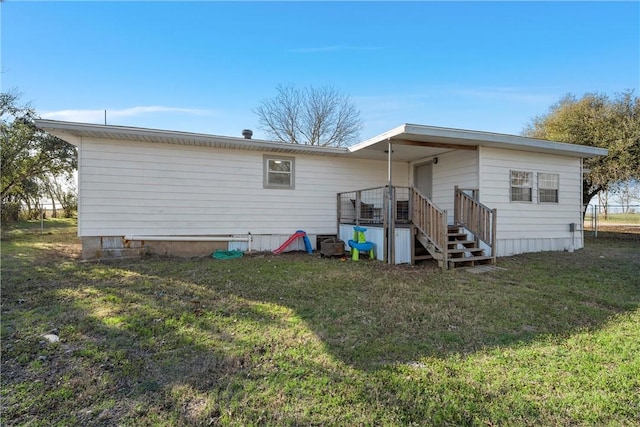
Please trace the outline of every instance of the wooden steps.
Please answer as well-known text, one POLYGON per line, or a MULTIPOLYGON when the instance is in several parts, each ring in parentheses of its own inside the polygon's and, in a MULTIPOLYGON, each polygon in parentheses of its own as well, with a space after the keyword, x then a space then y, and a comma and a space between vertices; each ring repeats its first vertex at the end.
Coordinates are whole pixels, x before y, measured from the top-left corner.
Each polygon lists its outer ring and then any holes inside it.
POLYGON ((459 254, 472 253, 470 254, 484 253, 484 250, 481 248, 472 247, 474 248, 454 249, 450 249, 448 250, 448 254, 452 255, 459 254))
POLYGON ((419 264, 425 262, 434 260, 434 258, 426 247, 428 245, 428 241, 424 241, 424 243, 417 238, 417 235, 415 240, 414 238, 413 259, 413 264, 419 264))
POLYGON ((449 247, 460 244, 466 246, 471 245, 473 246, 477 243, 473 240, 452 240, 448 242, 449 247))
POLYGON ((435 259, 441 267, 453 268, 466 267, 471 267, 479 265, 494 264, 495 260, 493 257, 485 255, 484 249, 478 246, 478 241, 470 240, 474 237, 463 228, 458 226, 449 226, 447 231, 447 256, 445 261, 444 254, 424 235, 418 231, 415 237, 414 258, 414 262, 426 259, 435 259))
POLYGON ((461 257, 457 258, 449 258, 448 262, 450 266, 454 268, 461 267, 471 267, 479 265, 485 265, 494 263, 492 256, 482 256, 461 257))
POLYGON ((468 237, 466 233, 460 232, 450 232, 446 235, 449 237, 449 240, 460 240, 457 238, 466 238, 468 237))

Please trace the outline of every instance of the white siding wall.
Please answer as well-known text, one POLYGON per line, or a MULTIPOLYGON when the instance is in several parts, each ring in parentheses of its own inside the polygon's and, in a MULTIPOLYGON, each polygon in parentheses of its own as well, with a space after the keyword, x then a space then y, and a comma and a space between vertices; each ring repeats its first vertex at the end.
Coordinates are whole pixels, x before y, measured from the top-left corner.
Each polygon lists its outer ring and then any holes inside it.
MULTIPOLYGON (((478 152, 469 150, 459 150, 445 153, 438 155, 438 163, 433 165, 432 172, 433 185, 432 190, 432 201, 440 208, 448 211, 449 217, 449 222, 453 223, 454 189, 456 185, 462 188, 478 188, 478 152)), ((413 166, 420 163, 419 161, 412 164, 411 169, 413 173, 413 166)))
POLYGON ((478 155, 477 151, 465 150, 459 150, 446 153, 438 156, 438 164, 433 166, 433 201, 441 208, 453 212, 454 196, 454 189, 456 185, 462 188, 478 188, 478 155))
MULTIPOLYGON (((128 234, 171 235, 224 234, 246 234, 282 236, 275 239, 280 243, 299 228, 310 234, 336 234, 336 192, 386 185, 386 163, 333 157, 295 155, 295 190, 263 189, 263 152, 213 149, 212 148, 122 141, 91 141, 86 139, 81 142, 79 183, 80 201, 79 236, 120 236, 128 234)), ((393 165, 395 184, 408 186, 408 166, 405 162, 393 165)), ((269 241, 268 247, 276 244, 269 241)))
POLYGON ((498 210, 497 223, 497 256, 506 256, 520 253, 541 251, 560 250, 583 247, 582 232, 578 230, 573 237, 569 229, 569 223, 576 223, 581 230, 581 192, 580 159, 556 155, 480 147, 480 199, 482 203, 498 210), (510 174, 511 170, 534 172, 533 202, 510 202, 510 174), (537 186, 537 176, 538 172, 559 174, 559 203, 538 203, 537 186))

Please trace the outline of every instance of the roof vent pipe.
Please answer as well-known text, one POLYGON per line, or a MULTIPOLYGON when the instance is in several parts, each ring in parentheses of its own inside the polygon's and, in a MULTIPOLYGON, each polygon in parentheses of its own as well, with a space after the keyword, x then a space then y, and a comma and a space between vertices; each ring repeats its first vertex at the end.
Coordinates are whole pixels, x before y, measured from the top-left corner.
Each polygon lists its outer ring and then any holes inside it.
POLYGON ((242 132, 242 136, 246 139, 251 139, 253 134, 252 130, 248 129, 243 129, 242 132))

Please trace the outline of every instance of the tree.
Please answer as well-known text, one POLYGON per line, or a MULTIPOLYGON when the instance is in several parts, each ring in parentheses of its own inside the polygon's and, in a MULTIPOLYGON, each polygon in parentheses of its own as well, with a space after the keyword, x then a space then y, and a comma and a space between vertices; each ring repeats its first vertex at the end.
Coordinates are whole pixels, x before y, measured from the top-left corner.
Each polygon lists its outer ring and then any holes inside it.
POLYGON ((64 217, 71 218, 77 210, 78 202, 77 189, 74 180, 68 179, 64 182, 58 177, 51 177, 50 181, 46 185, 47 191, 51 200, 54 204, 54 215, 56 214, 55 209, 55 201, 58 201, 63 211, 64 217))
MULTIPOLYGON (((19 95, 14 92, 0 93, 0 111, 1 177, 0 184, 2 209, 7 208, 9 212, 18 212, 23 204, 29 207, 39 204, 39 198, 46 191, 42 183, 50 182, 51 177, 70 177, 77 167, 77 154, 74 146, 52 135, 46 133, 36 127, 34 121, 36 117, 35 111, 28 105, 18 105, 19 95)), ((18 218, 8 218, 3 214, 3 220, 18 218)))
POLYGON ((628 180, 618 183, 613 186, 612 192, 614 195, 614 200, 620 204, 622 209, 622 213, 630 213, 632 204, 636 203, 640 198, 640 182, 628 180))
POLYGON ((334 88, 326 86, 318 88, 311 87, 301 90, 292 85, 278 85, 276 89, 278 93, 274 98, 263 100, 254 111, 259 117, 259 127, 266 132, 268 136, 278 141, 290 143, 323 146, 346 146, 356 141, 363 126, 359 111, 349 97, 342 94, 334 88))
POLYGON ((585 209, 593 197, 602 191, 611 189, 614 185, 622 182, 640 178, 640 100, 632 91, 626 91, 611 98, 605 94, 588 93, 579 99, 570 94, 561 98, 559 102, 551 106, 547 114, 534 118, 522 134, 531 137, 609 149, 608 156, 585 159, 584 164, 586 173, 583 178, 583 201, 585 209))

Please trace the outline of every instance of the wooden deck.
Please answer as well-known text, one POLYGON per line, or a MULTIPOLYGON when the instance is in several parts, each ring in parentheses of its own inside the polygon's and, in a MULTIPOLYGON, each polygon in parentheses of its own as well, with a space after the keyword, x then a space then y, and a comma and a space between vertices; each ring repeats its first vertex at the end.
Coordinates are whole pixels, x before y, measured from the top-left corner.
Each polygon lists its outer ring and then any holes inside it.
POLYGON ((412 263, 428 259, 435 259, 443 269, 488 264, 495 264, 495 249, 497 212, 477 202, 477 190, 455 188, 454 197, 454 225, 448 225, 448 212, 441 209, 416 189, 412 187, 390 187, 386 186, 353 191, 338 194, 338 224, 349 224, 384 228, 384 236, 392 236, 392 241, 384 241, 384 260, 395 264, 394 243, 394 229, 410 227, 414 236, 414 245, 411 258, 412 263), (485 254, 485 248, 489 248, 489 254, 485 254))

